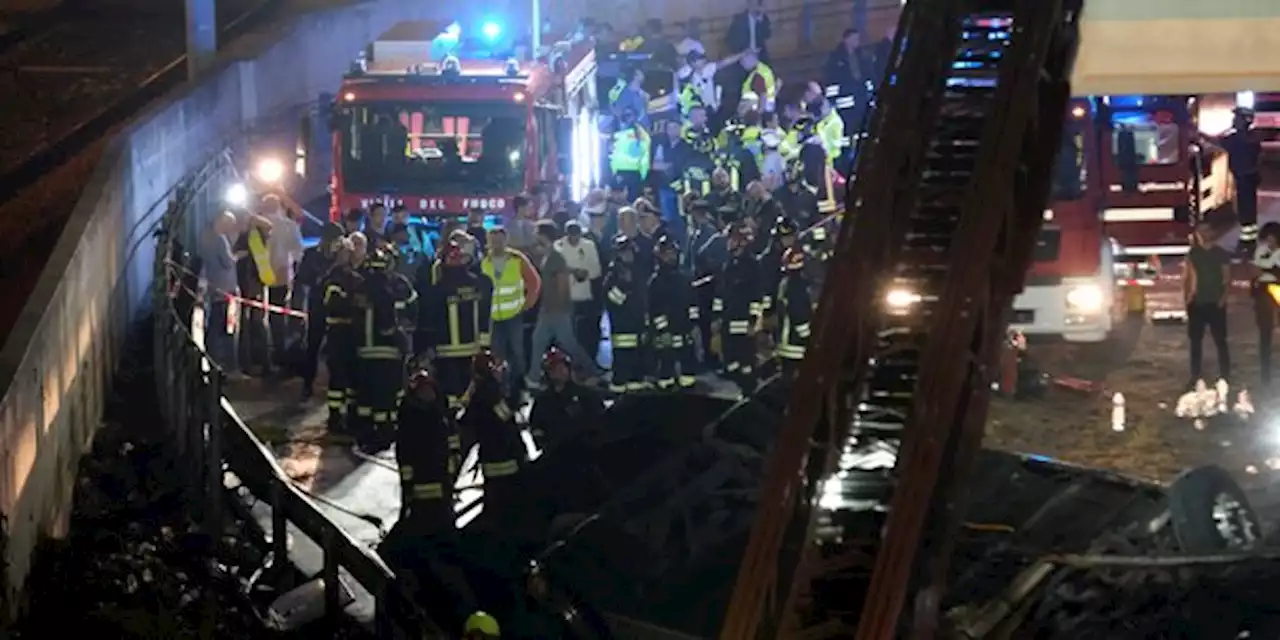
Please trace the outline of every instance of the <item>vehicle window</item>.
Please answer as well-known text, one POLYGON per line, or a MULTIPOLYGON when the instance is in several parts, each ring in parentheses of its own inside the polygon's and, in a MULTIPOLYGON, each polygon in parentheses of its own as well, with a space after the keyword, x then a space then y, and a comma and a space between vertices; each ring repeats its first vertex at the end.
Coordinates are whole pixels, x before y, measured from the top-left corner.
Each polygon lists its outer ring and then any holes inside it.
POLYGON ((1052 262, 1057 260, 1060 252, 1061 236, 1061 230, 1055 226, 1045 225, 1041 230, 1036 242, 1032 257, 1035 262, 1052 262))
POLYGON ((1084 150, 1084 136, 1082 132, 1067 130, 1064 134, 1053 176, 1050 198, 1054 201, 1074 200, 1083 197, 1085 190, 1087 175, 1084 150))
POLYGON ((522 108, 512 105, 453 103, 414 104, 410 103, 382 103, 353 106, 350 112, 350 125, 343 138, 343 170, 348 189, 355 192, 411 193, 424 191, 426 183, 443 190, 464 189, 471 193, 502 192, 517 189, 523 184, 525 117, 522 108))
POLYGON ((1112 151, 1118 161, 1126 144, 1125 137, 1131 132, 1137 165, 1165 165, 1179 162, 1181 158, 1180 126, 1176 123, 1158 119, 1148 112, 1142 111, 1119 111, 1112 114, 1112 151))

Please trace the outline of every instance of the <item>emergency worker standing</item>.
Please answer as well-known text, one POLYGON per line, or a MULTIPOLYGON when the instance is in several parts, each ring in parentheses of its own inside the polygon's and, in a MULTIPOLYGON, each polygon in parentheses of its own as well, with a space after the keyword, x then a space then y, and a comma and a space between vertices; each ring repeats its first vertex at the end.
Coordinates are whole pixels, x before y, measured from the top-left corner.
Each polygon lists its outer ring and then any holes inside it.
POLYGON ((694 324, 701 316, 690 277, 679 269, 679 249, 675 242, 667 236, 662 236, 655 245, 656 269, 648 284, 649 313, 654 334, 654 344, 658 369, 657 386, 661 389, 670 389, 674 387, 689 388, 695 384, 695 360, 693 356, 692 331, 694 324))
POLYGON ((794 222, 789 218, 784 217, 776 220, 772 226, 769 244, 759 258, 762 283, 762 309, 765 317, 773 316, 774 296, 783 277, 784 267, 784 254, 794 246, 798 230, 794 222))
POLYGON ((823 140, 817 133, 816 126, 811 118, 802 117, 796 126, 801 142, 798 159, 801 169, 801 175, 804 189, 813 194, 817 200, 818 213, 822 214, 833 213, 836 209, 830 164, 823 140))
POLYGON ((811 330, 810 322, 813 312, 809 282, 805 272, 805 256, 802 248, 793 246, 785 251, 782 267, 783 274, 776 292, 776 304, 781 321, 777 336, 776 354, 780 361, 783 374, 788 377, 795 377, 800 363, 804 359, 811 330))
POLYGON ((712 190, 704 196, 710 207, 719 213, 723 209, 733 209, 733 219, 737 218, 741 212, 742 194, 732 183, 728 172, 723 169, 717 169, 712 175, 712 190))
POLYGON ((627 108, 620 113, 619 127, 611 139, 610 168, 614 176, 624 182, 629 196, 637 198, 640 194, 641 188, 649 174, 652 143, 648 132, 637 123, 637 115, 634 110, 627 108))
POLYGON ((1258 190, 1261 183, 1261 176, 1259 162, 1262 150, 1262 137, 1254 128, 1254 112, 1250 109, 1237 108, 1235 112, 1232 129, 1223 136, 1221 144, 1228 154, 1228 164, 1235 182, 1236 192, 1235 204, 1240 231, 1239 237, 1242 250, 1251 250, 1258 237, 1257 208, 1258 190))
POLYGON ((572 378, 571 362, 568 355, 554 346, 544 355, 542 363, 545 380, 544 389, 535 395, 529 416, 529 424, 534 440, 540 449, 554 448, 572 433, 598 428, 605 409, 603 401, 594 391, 575 382, 572 378))
POLYGON ((755 391, 757 379, 755 369, 757 357, 753 333, 761 313, 761 284, 758 261, 746 250, 752 240, 751 233, 745 224, 738 223, 731 228, 728 238, 729 259, 718 277, 717 293, 711 309, 718 319, 725 373, 730 380, 738 385, 745 396, 755 391))
POLYGON ((453 484, 461 459, 460 440, 445 402, 440 398, 435 380, 426 369, 415 372, 409 379, 408 393, 400 404, 396 440, 396 455, 401 481, 401 504, 400 519, 412 518, 415 533, 432 534, 454 530, 453 484))
POLYGON ((408 306, 416 301, 417 295, 411 283, 394 270, 394 262, 385 248, 370 252, 361 269, 363 281, 357 303, 363 308, 360 345, 357 350, 358 376, 355 382, 356 394, 357 439, 370 453, 383 450, 393 442, 393 427, 397 422, 398 403, 404 386, 404 365, 409 342, 401 327, 400 318, 408 306))
POLYGON ((711 174, 715 168, 715 139, 707 124, 707 112, 704 107, 696 106, 690 112, 689 120, 681 129, 682 151, 678 164, 679 168, 679 180, 671 186, 679 193, 692 193, 697 197, 705 197, 711 190, 711 174))
POLYGON ((604 280, 605 301, 610 321, 610 339, 613 357, 612 376, 609 389, 613 394, 641 390, 645 388, 640 346, 640 340, 646 329, 646 311, 643 297, 640 293, 641 281, 637 278, 635 260, 636 246, 634 240, 620 234, 614 240, 614 259, 604 280))
POLYGON ((348 429, 348 418, 355 406, 355 384, 357 372, 357 344, 356 319, 364 320, 356 299, 363 287, 363 278, 353 266, 354 249, 349 239, 343 239, 335 255, 335 263, 323 280, 323 302, 326 331, 326 365, 328 372, 327 406, 328 410, 328 427, 331 432, 340 433, 348 429))
POLYGON ((504 395, 501 385, 503 363, 497 360, 488 348, 481 348, 471 360, 471 379, 460 421, 474 436, 479 446, 479 459, 484 479, 484 509, 497 516, 497 522, 508 523, 515 521, 513 511, 519 506, 515 501, 516 483, 522 462, 526 459, 526 451, 517 426, 514 421, 514 413, 504 395))
POLYGON ((326 333, 326 321, 324 305, 324 281, 328 273, 333 267, 342 244, 342 228, 335 223, 330 223, 324 228, 319 244, 304 251, 294 279, 295 295, 301 294, 305 297, 306 321, 306 352, 300 365, 302 381, 302 398, 305 402, 312 397, 320 352, 326 333))
POLYGON ((745 95, 753 93, 759 96, 761 108, 765 111, 774 111, 779 82, 771 67, 759 58, 758 54, 753 51, 746 51, 741 58, 741 65, 747 73, 742 85, 741 94, 745 95))
POLYGON ((493 283, 489 278, 470 269, 463 250, 456 242, 451 242, 436 263, 419 274, 419 288, 423 292, 419 310, 417 330, 414 342, 418 357, 426 355, 433 358, 439 387, 450 407, 456 409, 462 405, 463 395, 472 379, 471 368, 477 354, 488 351, 491 339, 491 316, 493 283))
POLYGON ((819 203, 817 195, 807 189, 803 182, 803 168, 799 162, 793 162, 787 165, 785 186, 774 192, 774 198, 781 206, 785 213, 802 226, 807 226, 811 224, 817 219, 819 210, 819 203))

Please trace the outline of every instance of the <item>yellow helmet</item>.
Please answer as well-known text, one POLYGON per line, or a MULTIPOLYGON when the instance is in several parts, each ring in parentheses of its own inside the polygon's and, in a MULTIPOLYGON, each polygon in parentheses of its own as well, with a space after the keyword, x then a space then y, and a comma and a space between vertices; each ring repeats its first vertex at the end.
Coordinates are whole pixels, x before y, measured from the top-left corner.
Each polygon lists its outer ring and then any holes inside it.
POLYGON ((463 633, 468 634, 478 633, 488 637, 496 638, 501 636, 500 626, 496 618, 482 611, 477 611, 467 618, 463 633))

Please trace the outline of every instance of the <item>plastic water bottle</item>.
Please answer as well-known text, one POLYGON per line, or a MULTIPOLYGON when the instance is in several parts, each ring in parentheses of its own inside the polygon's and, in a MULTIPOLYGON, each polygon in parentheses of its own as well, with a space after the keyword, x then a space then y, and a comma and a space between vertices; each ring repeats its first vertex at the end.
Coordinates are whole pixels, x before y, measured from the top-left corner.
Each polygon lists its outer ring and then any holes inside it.
POLYGON ((1113 396, 1113 403, 1111 419, 1111 425, 1114 432, 1123 432, 1125 429, 1126 418, 1125 411, 1125 399, 1122 393, 1116 392, 1113 396))

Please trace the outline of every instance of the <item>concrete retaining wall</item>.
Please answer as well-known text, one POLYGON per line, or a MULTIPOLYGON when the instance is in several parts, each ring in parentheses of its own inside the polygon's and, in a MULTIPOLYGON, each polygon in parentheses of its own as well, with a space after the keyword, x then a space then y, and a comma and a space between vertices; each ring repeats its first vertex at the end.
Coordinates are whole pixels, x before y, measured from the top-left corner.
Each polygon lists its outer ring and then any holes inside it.
POLYGON ((421 16, 432 4, 407 0, 382 0, 344 8, 325 9, 300 16, 292 25, 231 50, 232 59, 145 114, 112 141, 80 199, 37 286, 0 355, 0 513, 8 523, 6 594, 12 604, 29 570, 29 554, 40 534, 60 535, 65 529, 76 467, 100 421, 109 378, 118 363, 128 325, 149 310, 154 252, 149 230, 163 212, 171 187, 207 162, 211 154, 236 137, 245 124, 335 89, 351 58, 373 37, 399 20, 421 16))

